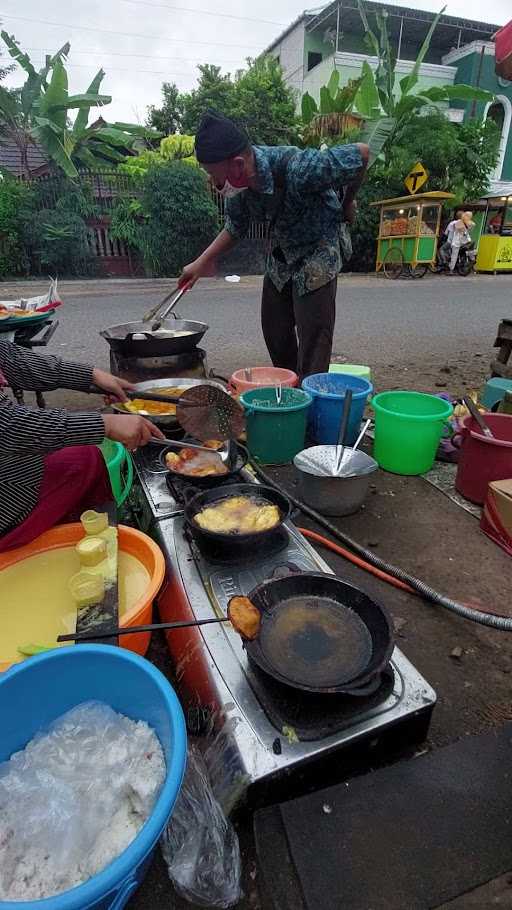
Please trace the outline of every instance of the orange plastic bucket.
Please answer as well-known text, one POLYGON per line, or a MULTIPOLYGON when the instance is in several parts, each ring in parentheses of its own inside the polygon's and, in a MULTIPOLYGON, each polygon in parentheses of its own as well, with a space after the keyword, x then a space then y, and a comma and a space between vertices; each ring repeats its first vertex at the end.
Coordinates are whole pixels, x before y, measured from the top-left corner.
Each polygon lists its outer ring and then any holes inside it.
POLYGON ((262 387, 270 387, 277 386, 280 382, 283 387, 296 387, 298 384, 298 376, 292 371, 287 369, 270 366, 257 367, 249 368, 251 380, 246 379, 246 371, 243 369, 238 370, 233 373, 229 381, 229 388, 237 396, 247 391, 262 387))
MULTIPOLYGON (((120 549, 139 560, 145 567, 150 577, 148 588, 136 602, 130 611, 123 616, 120 626, 127 627, 150 623, 152 619, 152 604, 162 585, 165 573, 165 560, 160 549, 148 535, 127 526, 121 525, 118 528, 118 540, 120 549)), ((74 523, 57 526, 46 532, 28 545, 0 554, 0 571, 22 560, 50 550, 73 546, 85 536, 81 523, 74 523)), ((151 633, 137 633, 133 635, 119 637, 120 646, 144 656, 149 646, 151 633)), ((0 662, 0 672, 8 669, 9 664, 0 662)))

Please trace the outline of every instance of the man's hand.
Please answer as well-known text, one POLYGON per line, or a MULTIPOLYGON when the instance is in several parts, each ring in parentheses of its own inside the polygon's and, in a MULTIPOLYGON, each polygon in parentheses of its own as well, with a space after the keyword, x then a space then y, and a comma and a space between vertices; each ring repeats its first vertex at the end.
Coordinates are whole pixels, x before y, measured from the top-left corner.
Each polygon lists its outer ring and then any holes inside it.
POLYGON ((105 414, 103 417, 105 429, 105 436, 112 440, 120 442, 124 445, 131 451, 147 444, 153 436, 163 440, 164 434, 156 426, 144 417, 136 415, 121 415, 105 414))
POLYGON ((127 402, 126 390, 134 390, 134 385, 105 371, 94 368, 92 376, 94 383, 106 393, 108 397, 114 400, 123 402, 127 402))
POLYGON ((213 277, 216 273, 216 260, 200 257, 184 267, 178 281, 178 285, 181 289, 185 285, 192 287, 200 277, 213 277))
POLYGON ((343 207, 343 220, 351 225, 354 224, 358 209, 356 199, 352 199, 347 202, 343 207))

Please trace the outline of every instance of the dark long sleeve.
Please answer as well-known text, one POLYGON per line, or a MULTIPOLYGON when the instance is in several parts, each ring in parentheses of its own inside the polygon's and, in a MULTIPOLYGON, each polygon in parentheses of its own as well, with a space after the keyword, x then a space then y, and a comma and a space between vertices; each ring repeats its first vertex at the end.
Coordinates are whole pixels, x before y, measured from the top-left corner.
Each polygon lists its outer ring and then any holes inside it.
MULTIPOLYGON (((16 404, 6 395, 0 393, 0 535, 25 519, 37 502, 44 471, 44 456, 64 447, 100 444, 104 437, 104 422, 100 412, 70 413, 61 409, 34 409, 16 404)), ((63 361, 59 358, 37 355, 4 341, 0 341, 0 371, 10 385, 26 390, 51 390, 59 387, 86 391, 92 381, 92 368, 63 361)))
POLYGON ((17 388, 30 391, 49 391, 59 388, 65 388, 80 391, 87 391, 92 383, 93 368, 86 365, 65 361, 53 355, 41 355, 0 339, 0 369, 11 386, 17 388))

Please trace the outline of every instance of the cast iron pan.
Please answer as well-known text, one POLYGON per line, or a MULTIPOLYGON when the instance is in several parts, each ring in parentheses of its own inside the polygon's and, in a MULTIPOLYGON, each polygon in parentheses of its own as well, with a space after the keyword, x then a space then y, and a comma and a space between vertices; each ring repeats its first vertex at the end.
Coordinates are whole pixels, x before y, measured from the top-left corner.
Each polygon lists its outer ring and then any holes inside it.
POLYGON ((289 516, 291 511, 291 505, 288 499, 276 489, 258 484, 250 483, 243 483, 226 486, 218 486, 195 495, 186 503, 184 513, 187 524, 200 546, 203 542, 207 545, 220 545, 227 554, 231 551, 239 554, 241 549, 246 548, 250 553, 254 552, 254 547, 272 535, 289 516), (204 508, 222 500, 236 496, 245 496, 256 501, 260 499, 267 503, 276 504, 280 512, 281 521, 270 530, 246 534, 232 534, 209 531, 200 527, 194 520, 194 516, 204 508))
POLYGON ((389 662, 394 646, 393 626, 387 611, 359 589, 330 574, 299 573, 269 580, 256 587, 247 597, 261 611, 262 621, 258 636, 253 640, 244 642, 249 659, 277 681, 294 688, 314 693, 344 693, 350 695, 367 694, 378 686, 378 675, 389 662))
MULTIPOLYGON (((162 467, 166 469, 168 473, 166 480, 169 487, 175 478, 194 484, 194 486, 205 488, 215 487, 229 479, 239 472, 247 464, 248 458, 248 454, 246 450, 231 442, 229 459, 226 465, 228 469, 228 473, 203 477, 188 475, 175 471, 167 466, 165 459, 167 453, 172 452, 179 454, 180 449, 176 448, 169 448, 163 449, 160 455, 160 460, 162 467)), ((188 442, 197 442, 194 440, 185 438, 183 441, 183 448, 186 448, 188 442)))

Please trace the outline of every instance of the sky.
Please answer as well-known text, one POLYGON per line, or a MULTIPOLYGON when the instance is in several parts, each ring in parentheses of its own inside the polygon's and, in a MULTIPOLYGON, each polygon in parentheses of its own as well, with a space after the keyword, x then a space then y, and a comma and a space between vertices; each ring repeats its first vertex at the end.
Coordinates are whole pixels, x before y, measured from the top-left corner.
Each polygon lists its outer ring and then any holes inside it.
MULTIPOLYGON (((105 119, 144 123, 148 104, 159 104, 162 81, 175 82, 182 91, 193 89, 199 63, 219 64, 225 72, 233 72, 243 67, 245 59, 263 51, 304 9, 304 0, 259 0, 258 4, 248 0, 86 0, 11 0, 4 0, 0 9, 0 20, 4 29, 16 38, 38 68, 43 64, 44 54, 54 52, 68 40, 71 45, 68 67, 71 93, 84 92, 98 69, 103 68, 106 74, 101 90, 113 98, 112 103, 101 111, 105 119)), ((485 5, 479 0, 447 0, 446 14, 504 25, 512 15, 511 0, 489 0, 485 5)), ((391 4, 436 11, 442 4, 425 0, 388 0, 391 4)), ((20 77, 13 74, 7 84, 20 84, 20 77)), ((322 5, 313 0, 309 9, 322 5)))

